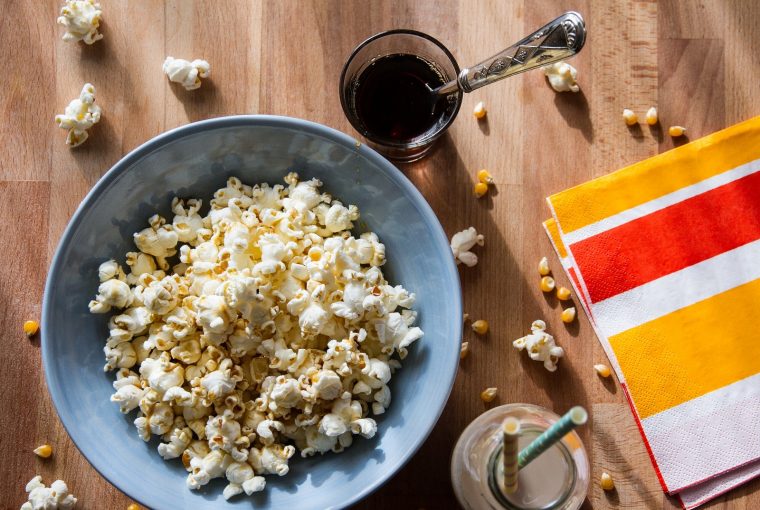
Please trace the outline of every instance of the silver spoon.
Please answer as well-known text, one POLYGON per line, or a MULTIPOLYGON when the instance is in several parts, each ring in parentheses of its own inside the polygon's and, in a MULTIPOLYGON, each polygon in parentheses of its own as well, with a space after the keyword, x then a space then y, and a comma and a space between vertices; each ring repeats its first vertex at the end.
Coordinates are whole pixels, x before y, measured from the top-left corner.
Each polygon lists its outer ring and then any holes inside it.
POLYGON ((585 21, 579 13, 570 10, 508 48, 474 66, 463 69, 456 78, 434 89, 430 89, 433 108, 440 97, 461 90, 466 93, 513 75, 544 66, 572 57, 583 48, 586 37, 585 21))

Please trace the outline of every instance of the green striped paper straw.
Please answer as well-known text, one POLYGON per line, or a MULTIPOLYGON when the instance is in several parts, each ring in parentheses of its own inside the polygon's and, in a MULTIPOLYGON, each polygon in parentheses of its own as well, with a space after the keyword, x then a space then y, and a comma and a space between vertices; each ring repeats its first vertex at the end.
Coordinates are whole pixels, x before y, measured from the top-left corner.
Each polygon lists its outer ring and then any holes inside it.
POLYGON ((587 412, 582 406, 575 406, 564 415, 555 423, 534 440, 519 453, 518 460, 518 467, 523 468, 548 449, 553 445, 558 442, 568 433, 578 426, 586 423, 588 416, 587 412))

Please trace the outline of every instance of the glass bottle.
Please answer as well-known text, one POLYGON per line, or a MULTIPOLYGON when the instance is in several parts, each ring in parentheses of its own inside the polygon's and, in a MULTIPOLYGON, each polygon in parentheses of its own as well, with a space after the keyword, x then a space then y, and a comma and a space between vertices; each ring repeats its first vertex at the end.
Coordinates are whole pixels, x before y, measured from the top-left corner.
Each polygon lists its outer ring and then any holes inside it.
POLYGON ((460 504, 467 510, 497 509, 520 510, 576 510, 581 506, 586 496, 590 476, 588 456, 578 434, 573 431, 538 457, 519 472, 517 492, 507 495, 503 490, 502 432, 501 425, 507 417, 514 416, 520 420, 522 432, 519 441, 519 449, 523 448, 561 417, 541 407, 528 404, 508 404, 492 409, 476 418, 464 431, 457 442, 452 456, 451 473, 453 487, 460 504))

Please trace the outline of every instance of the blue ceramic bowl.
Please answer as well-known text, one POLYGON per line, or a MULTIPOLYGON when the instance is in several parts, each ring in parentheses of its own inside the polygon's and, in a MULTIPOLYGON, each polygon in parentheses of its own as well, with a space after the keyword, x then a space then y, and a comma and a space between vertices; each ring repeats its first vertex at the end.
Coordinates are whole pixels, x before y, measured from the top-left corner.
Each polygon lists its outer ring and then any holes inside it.
POLYGON ((118 162, 94 187, 76 211, 61 240, 50 269, 44 295, 42 322, 42 354, 48 388, 63 424, 80 451, 106 479, 134 499, 154 509, 290 508, 298 510, 340 508, 358 501, 392 477, 424 442, 441 414, 452 386, 457 368, 462 324, 462 308, 458 275, 446 237, 433 212, 418 191, 393 165, 354 139, 329 128, 298 119, 266 116, 238 116, 202 121, 167 132, 142 145, 118 162), (103 347, 107 334, 107 316, 89 314, 87 305, 98 289, 97 270, 99 263, 113 257, 122 263, 125 252, 134 250, 132 234, 145 226, 148 217, 156 212, 169 216, 172 196, 204 198, 204 204, 233 174, 246 183, 280 183, 288 170, 296 170, 304 178, 318 177, 331 194, 360 208, 362 227, 376 232, 387 247, 388 261, 384 270, 390 282, 401 283, 419 297, 415 306, 425 337, 413 345, 403 367, 391 380, 393 399, 388 412, 378 417, 379 434, 369 441, 358 437, 345 453, 292 459, 290 473, 283 477, 267 477, 267 489, 251 497, 237 496, 227 503, 222 496, 223 481, 217 480, 196 492, 185 487, 186 473, 179 460, 163 461, 157 453, 156 442, 143 443, 132 424, 135 412, 124 417, 109 399, 114 373, 103 373, 103 347))

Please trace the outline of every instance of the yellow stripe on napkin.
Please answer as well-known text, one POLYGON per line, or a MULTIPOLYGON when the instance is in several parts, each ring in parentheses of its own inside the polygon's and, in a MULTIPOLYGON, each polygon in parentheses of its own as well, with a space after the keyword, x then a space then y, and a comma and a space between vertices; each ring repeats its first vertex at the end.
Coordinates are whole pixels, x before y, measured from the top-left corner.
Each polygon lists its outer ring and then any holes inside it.
POLYGON ((625 375, 631 394, 635 396, 636 409, 642 419, 680 404, 757 373, 760 356, 760 343, 756 338, 757 311, 760 298, 760 280, 755 280, 613 336, 609 340, 625 375))

